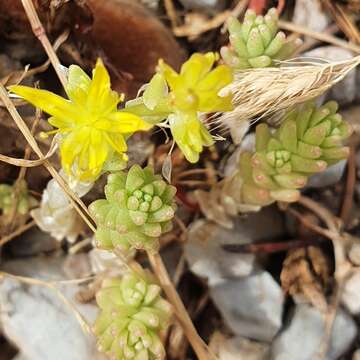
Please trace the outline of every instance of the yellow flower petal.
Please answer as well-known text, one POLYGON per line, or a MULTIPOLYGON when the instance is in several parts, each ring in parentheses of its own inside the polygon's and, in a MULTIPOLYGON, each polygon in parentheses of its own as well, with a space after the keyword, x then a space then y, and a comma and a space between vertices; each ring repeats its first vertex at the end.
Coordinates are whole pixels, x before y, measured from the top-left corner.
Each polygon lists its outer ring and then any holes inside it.
POLYGON ((187 86, 192 87, 194 86, 209 72, 218 56, 214 52, 209 52, 205 54, 196 53, 191 56, 189 60, 184 63, 181 68, 180 74, 184 79, 187 86))
POLYGON ((93 76, 88 92, 87 102, 87 106, 90 110, 94 112, 101 113, 105 112, 107 113, 115 110, 118 103, 119 103, 120 99, 119 95, 115 92, 111 90, 110 78, 108 73, 101 60, 102 59, 98 59, 96 65, 95 69, 93 71, 93 76))
POLYGON ((123 112, 117 111, 119 112, 114 112, 108 115, 107 118, 99 120, 96 124, 96 128, 105 130, 109 132, 115 132, 123 134, 127 134, 135 132, 141 130, 149 130, 153 125, 148 123, 143 120, 138 116, 127 112, 123 112))
POLYGON ((199 94, 202 91, 207 91, 212 90, 217 93, 223 88, 228 85, 233 81, 233 73, 230 67, 224 65, 220 65, 210 72, 206 74, 206 76, 202 78, 196 86, 196 89, 199 94))
POLYGON ((214 141, 203 124, 199 120, 195 112, 190 113, 179 113, 169 116, 169 121, 173 138, 184 154, 187 160, 193 163, 198 161, 199 157, 199 152, 200 154, 204 146, 208 146, 212 145, 214 141))
POLYGON ((79 119, 81 113, 79 113, 79 109, 73 105, 70 101, 63 98, 51 92, 44 90, 37 89, 25 86, 18 85, 14 85, 9 87, 10 91, 20 96, 30 103, 67 124, 69 127, 72 123, 76 123, 79 119))
POLYGON ((62 165, 65 171, 71 176, 72 170, 72 166, 76 159, 80 154, 84 148, 87 148, 90 138, 90 130, 85 128, 80 131, 79 130, 71 132, 65 135, 62 140, 60 145, 60 149, 62 165))
POLYGON ((232 95, 230 95, 226 97, 219 97, 216 93, 212 91, 207 91, 209 92, 203 92, 201 95, 198 107, 198 111, 205 112, 211 112, 230 111, 233 109, 232 100, 232 95))
POLYGON ((127 145, 125 140, 123 136, 119 134, 113 134, 105 133, 106 138, 108 143, 111 145, 114 150, 120 154, 126 152, 127 150, 127 145))
POLYGON ((171 89, 173 89, 177 87, 180 78, 178 73, 161 59, 159 61, 158 67, 158 71, 162 74, 169 85, 171 89))

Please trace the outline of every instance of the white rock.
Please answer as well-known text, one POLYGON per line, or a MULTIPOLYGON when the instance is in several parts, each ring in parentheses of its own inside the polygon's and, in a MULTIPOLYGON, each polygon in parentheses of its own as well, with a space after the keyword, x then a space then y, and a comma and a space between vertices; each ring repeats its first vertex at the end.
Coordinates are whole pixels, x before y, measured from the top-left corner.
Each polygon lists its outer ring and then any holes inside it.
POLYGON ((360 243, 358 242, 354 242, 351 246, 350 250, 349 251, 348 256, 350 260, 354 265, 359 266, 360 266, 360 243))
POLYGON ((264 343, 257 342, 241 337, 237 336, 229 339, 224 339, 218 346, 217 351, 218 359, 221 360, 267 360, 268 358, 269 345, 264 343))
POLYGON ((152 10, 156 10, 158 9, 160 0, 140 0, 141 3, 147 7, 152 10))
MULTIPOLYGON (((95 248, 90 251, 89 256, 92 272, 96 274, 103 272, 111 273, 111 275, 119 275, 123 273, 127 270, 126 262, 122 260, 112 252, 95 248)), ((135 255, 134 251, 131 255, 135 255)))
POLYGON ((222 7, 224 2, 223 0, 180 0, 181 3, 185 8, 193 10, 210 10, 218 9, 222 7))
POLYGON ((254 254, 247 254, 233 253, 225 250, 221 247, 226 244, 243 244, 250 243, 267 238, 273 238, 280 237, 284 232, 284 227, 281 215, 276 209, 267 207, 262 209, 260 212, 250 214, 245 217, 234 219, 234 229, 226 229, 212 222, 205 220, 199 220, 193 223, 188 232, 188 240, 185 246, 185 256, 191 270, 197 275, 201 277, 207 278, 210 285, 214 285, 220 282, 225 278, 229 278, 247 276, 253 271, 255 258, 254 254))
MULTIPOLYGON (((99 360, 105 358, 96 351, 95 340, 92 335, 87 334, 81 327, 72 310, 62 302, 55 292, 48 288, 40 285, 28 285, 13 279, 5 278, 0 282, 0 322, 2 323, 4 335, 9 339, 20 349, 20 353, 26 354, 25 360, 85 360, 99 360)), ((44 258, 29 258, 23 261, 16 261, 5 263, 4 270, 15 273, 21 270, 23 275, 30 277, 51 280, 64 280, 64 275, 62 271, 63 259, 59 258, 54 259, 44 258)), ((74 302, 74 296, 78 289, 78 284, 57 285, 61 291, 69 300, 75 304, 77 309, 90 325, 96 317, 98 310, 94 304, 78 304, 74 302)))
MULTIPOLYGON (((64 239, 64 238, 71 243, 75 242, 78 236, 84 230, 84 223, 71 204, 67 196, 55 179, 51 179, 47 185, 46 189, 44 190, 41 202, 40 207, 31 211, 31 214, 37 224, 44 232, 48 232, 51 236, 60 241, 64 239)), ((70 182, 69 185, 72 190, 80 197, 84 196, 92 187, 93 183, 83 183, 79 182, 73 183, 70 182)), ((62 177, 69 182, 66 176, 62 171, 61 173, 62 177)))
POLYGON ((306 185, 306 188, 320 188, 333 185, 338 183, 341 179, 343 175, 346 168, 347 160, 344 159, 333 165, 328 167, 325 171, 315 174, 309 177, 308 182, 306 185))
POLYGON ((230 329, 237 335, 260 341, 269 342, 272 340, 281 327, 284 298, 283 292, 279 285, 268 272, 262 271, 247 277, 234 280, 230 279, 210 288, 210 293, 213 300, 230 329))
POLYGON ((314 31, 321 32, 327 27, 331 20, 321 8, 321 4, 319 0, 297 0, 295 4, 294 15, 292 21, 294 24, 303 26, 314 31))
MULTIPOLYGON (((271 355, 271 360, 312 360, 317 359, 318 353, 322 343, 325 329, 325 325, 324 314, 320 313, 317 309, 307 304, 300 304, 296 306, 295 311, 290 321, 290 325, 282 331, 275 340, 272 346, 271 355)), ((339 308, 333 325, 333 329, 326 360, 335 360, 347 350, 356 336, 357 328, 353 319, 343 310, 339 308)))
POLYGON ((349 279, 347 279, 342 292, 341 296, 341 300, 343 304, 348 310, 352 314, 356 315, 360 313, 360 272, 357 271, 351 275, 349 279))
POLYGON ((237 254, 224 251, 221 246, 230 240, 233 244, 235 240, 231 234, 232 232, 206 220, 199 220, 191 225, 188 235, 188 240, 185 246, 185 256, 190 268, 192 272, 201 277, 207 278, 210 285, 221 282, 224 277, 229 276, 246 276, 252 272, 255 259, 254 254, 237 254))
MULTIPOLYGON (((332 87, 324 96, 326 100, 334 100, 341 104, 348 104, 355 100, 357 95, 356 86, 356 69, 353 69, 348 73, 344 79, 332 87)), ((352 59, 354 56, 352 52, 348 50, 339 47, 333 46, 322 46, 307 52, 302 55, 305 57, 318 58, 333 61, 340 61, 352 59)))

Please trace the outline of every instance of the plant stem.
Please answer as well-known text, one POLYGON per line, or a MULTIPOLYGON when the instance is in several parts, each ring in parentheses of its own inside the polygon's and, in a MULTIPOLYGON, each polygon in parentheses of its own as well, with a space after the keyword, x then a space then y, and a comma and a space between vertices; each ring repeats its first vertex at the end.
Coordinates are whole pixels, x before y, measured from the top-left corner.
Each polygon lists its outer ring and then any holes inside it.
POLYGON ((179 321, 188 340, 192 346, 199 360, 207 360, 216 359, 216 356, 211 351, 199 335, 190 318, 183 303, 170 279, 169 275, 159 254, 152 254, 148 252, 148 257, 152 267, 157 276, 166 295, 174 307, 175 309, 175 313, 179 321))
POLYGON ((31 0, 22 0, 22 4, 31 25, 34 34, 38 38, 47 54, 61 83, 64 88, 67 82, 65 74, 61 70, 61 64, 46 34, 43 26, 38 16, 35 8, 31 0))

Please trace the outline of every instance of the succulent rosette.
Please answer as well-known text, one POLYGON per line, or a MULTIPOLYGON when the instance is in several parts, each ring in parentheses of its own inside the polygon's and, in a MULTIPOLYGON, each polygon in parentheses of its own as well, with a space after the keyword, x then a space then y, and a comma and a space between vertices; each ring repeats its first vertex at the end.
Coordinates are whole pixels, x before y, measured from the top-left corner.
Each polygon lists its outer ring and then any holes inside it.
POLYGON ((156 284, 151 274, 140 269, 138 271, 127 274, 121 278, 106 279, 103 283, 102 289, 97 294, 97 303, 102 310, 94 325, 94 332, 98 339, 97 345, 99 350, 108 354, 111 359, 118 360, 126 359, 143 360, 147 360, 164 359, 165 352, 159 336, 162 330, 166 329, 170 321, 172 312, 170 304, 161 297, 161 290, 160 286, 156 284))
POLYGON ((336 102, 331 101, 318 108, 311 102, 306 103, 291 110, 283 117, 281 125, 273 134, 266 124, 259 124, 256 129, 256 150, 254 154, 245 151, 241 156, 240 163, 240 172, 244 180, 242 188, 242 194, 245 202, 263 206, 276 200, 290 202, 295 201, 300 197, 299 189, 305 186, 308 176, 324 170, 331 165, 348 156, 349 148, 343 145, 343 141, 351 134, 351 127, 342 119, 341 115, 336 113, 338 108, 336 102))
POLYGON ((231 46, 221 48, 221 54, 225 62, 230 66, 236 69, 258 68, 274 66, 274 60, 282 60, 287 58, 293 53, 297 46, 297 41, 288 41, 284 33, 278 31, 278 17, 276 9, 272 7, 265 16, 257 16, 253 10, 247 10, 242 24, 235 18, 230 18, 228 22, 228 29, 230 34, 229 38, 231 46))
POLYGON ((143 249, 155 252, 158 248, 158 240, 161 234, 162 234, 172 229, 172 221, 176 207, 174 200, 174 196, 176 192, 176 187, 167 184, 159 175, 154 175, 153 171, 149 166, 143 169, 137 165, 132 166, 127 174, 123 172, 115 173, 108 176, 108 180, 105 190, 106 199, 97 200, 90 205, 90 211, 93 215, 97 223, 96 239, 98 247, 110 250, 116 248, 120 250, 128 250, 132 248, 143 249))

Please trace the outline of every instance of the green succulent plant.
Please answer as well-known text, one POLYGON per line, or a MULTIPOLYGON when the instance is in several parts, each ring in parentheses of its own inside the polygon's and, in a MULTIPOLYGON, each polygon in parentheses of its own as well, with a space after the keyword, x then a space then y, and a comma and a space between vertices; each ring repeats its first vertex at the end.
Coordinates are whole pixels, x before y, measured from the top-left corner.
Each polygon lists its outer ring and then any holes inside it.
POLYGON ((311 102, 306 103, 291 110, 283 117, 281 125, 273 134, 266 124, 259 124, 256 129, 256 148, 255 153, 243 152, 240 159, 240 172, 243 179, 242 192, 242 197, 245 203, 260 205, 265 205, 277 200, 288 202, 297 201, 300 194, 298 189, 304 187, 310 175, 323 171, 327 166, 347 157, 350 149, 341 143, 351 134, 351 128, 336 112, 338 108, 336 102, 331 101, 318 108, 311 102))
POLYGON ((25 181, 21 180, 18 184, 18 190, 16 193, 14 186, 6 184, 0 184, 0 208, 5 216, 11 214, 16 202, 16 213, 20 215, 26 215, 31 208, 35 207, 38 203, 36 199, 30 195, 29 196, 27 185, 25 181))
POLYGON ((160 296, 161 288, 155 283, 151 274, 141 269, 138 271, 127 274, 121 278, 106 279, 103 283, 102 289, 97 294, 96 299, 98 304, 101 309, 101 312, 94 325, 94 332, 98 339, 98 349, 103 352, 107 353, 111 359, 118 360, 126 359, 143 360, 152 360, 164 358, 165 352, 159 336, 160 332, 166 328, 170 321, 172 312, 171 305, 160 296))
POLYGON ((159 245, 158 240, 161 234, 162 234, 172 229, 172 220, 176 207, 174 200, 174 196, 176 192, 176 187, 167 184, 159 175, 154 175, 153 171, 149 166, 143 169, 137 165, 132 166, 127 174, 123 172, 115 173, 108 176, 108 181, 105 187, 105 193, 106 199, 97 200, 90 205, 89 210, 94 217, 97 224, 97 230, 95 235, 98 247, 110 250, 117 249, 122 251, 126 251, 132 248, 143 249, 150 251, 156 251, 159 245))
POLYGON ((230 18, 228 22, 228 27, 230 35, 229 38, 231 46, 221 48, 221 54, 225 62, 230 66, 237 69, 258 68, 274 66, 274 60, 282 60, 287 58, 293 53, 297 46, 297 41, 288 41, 284 33, 278 31, 278 17, 276 9, 272 7, 265 16, 257 16, 253 10, 247 10, 242 24, 235 18, 230 18))

